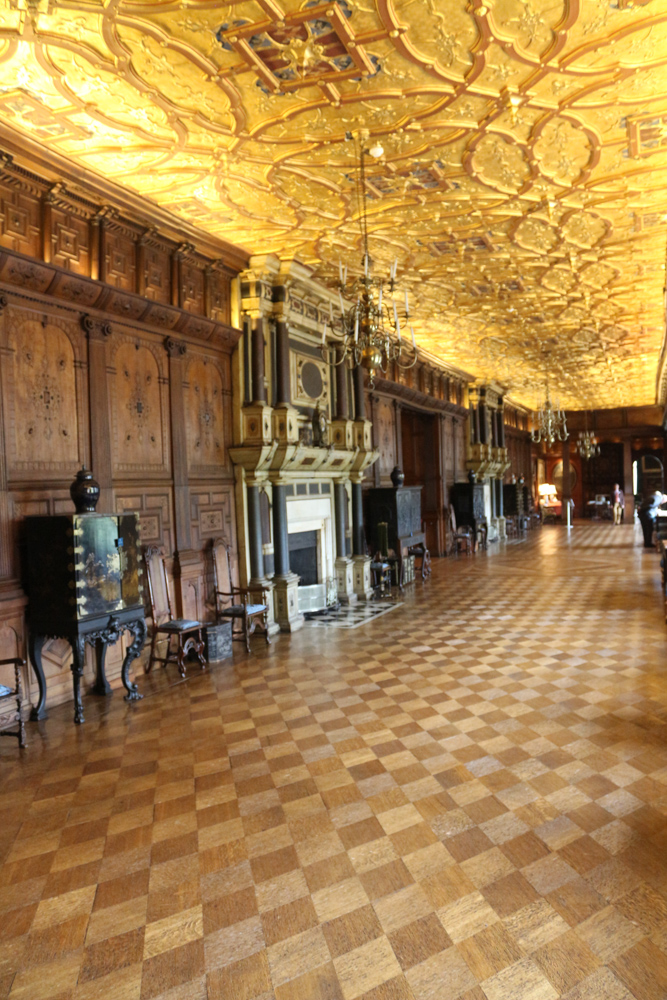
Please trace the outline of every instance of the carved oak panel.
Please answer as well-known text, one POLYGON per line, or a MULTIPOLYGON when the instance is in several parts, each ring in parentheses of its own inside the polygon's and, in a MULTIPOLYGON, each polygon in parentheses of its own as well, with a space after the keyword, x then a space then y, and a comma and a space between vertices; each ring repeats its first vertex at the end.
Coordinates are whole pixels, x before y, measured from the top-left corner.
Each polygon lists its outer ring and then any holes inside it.
POLYGON ((380 399, 376 405, 375 411, 378 427, 378 437, 380 456, 378 460, 380 473, 383 478, 389 476, 397 461, 396 452, 395 413, 393 403, 380 399))
POLYGON ((170 282, 170 261, 168 252, 166 248, 146 246, 145 250, 144 279, 144 295, 153 301, 168 305, 171 301, 170 282))
POLYGON ((209 274, 210 315, 212 319, 226 323, 230 323, 230 280, 228 276, 216 270, 212 270, 209 274))
POLYGON ((31 193, 3 187, 0 191, 0 244, 28 256, 41 257, 40 203, 38 197, 31 193))
POLYGON ((156 355, 147 344, 120 337, 113 358, 113 367, 110 374, 112 408, 112 453, 114 474, 158 472, 168 473, 169 466, 166 387, 161 382, 161 373, 156 355))
POLYGON ((109 284, 119 289, 130 292, 134 292, 136 288, 136 254, 135 243, 129 236, 124 233, 105 228, 104 235, 105 281, 109 284))
POLYGON ((73 213, 54 206, 51 213, 51 263, 77 274, 90 276, 90 231, 88 221, 73 213))
POLYGON ((216 363, 209 358, 198 356, 191 360, 186 368, 185 404, 187 442, 189 469, 200 474, 212 473, 218 474, 227 467, 228 459, 226 444, 231 425, 230 414, 226 412, 229 396, 224 392, 222 374, 216 363))
POLYGON ((187 260, 183 260, 181 266, 181 284, 182 308, 190 312, 204 314, 204 277, 203 270, 187 260))
POLYGON ((28 315, 11 311, 8 319, 7 364, 3 364, 3 390, 6 402, 5 413, 9 476, 13 477, 53 471, 69 476, 83 460, 79 439, 78 386, 73 345, 66 331, 66 323, 53 318, 38 321, 28 315))

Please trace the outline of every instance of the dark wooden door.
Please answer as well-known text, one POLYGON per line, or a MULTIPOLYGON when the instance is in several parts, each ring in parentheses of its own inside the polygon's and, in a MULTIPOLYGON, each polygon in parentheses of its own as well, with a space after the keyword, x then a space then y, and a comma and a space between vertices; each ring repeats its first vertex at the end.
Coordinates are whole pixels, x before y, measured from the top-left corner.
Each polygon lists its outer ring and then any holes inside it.
POLYGON ((440 423, 439 416, 403 408, 401 424, 403 459, 403 468, 406 486, 422 486, 422 513, 425 529, 427 546, 433 554, 442 554, 444 547, 444 505, 443 492, 444 488, 441 464, 440 423))

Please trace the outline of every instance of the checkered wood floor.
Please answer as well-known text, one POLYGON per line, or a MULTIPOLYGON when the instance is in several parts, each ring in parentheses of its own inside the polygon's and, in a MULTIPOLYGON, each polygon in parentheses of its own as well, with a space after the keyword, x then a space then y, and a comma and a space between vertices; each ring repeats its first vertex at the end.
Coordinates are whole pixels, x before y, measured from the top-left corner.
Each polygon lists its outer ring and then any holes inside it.
MULTIPOLYGON (((397 599, 388 600, 376 600, 369 602, 359 602, 351 606, 345 606, 306 616, 306 624, 310 627, 330 627, 350 629, 358 628, 400 607, 402 602, 397 599)), ((397 594, 399 590, 395 588, 393 593, 397 594)))
POLYGON ((667 643, 655 553, 644 551, 631 526, 599 525, 533 530, 523 545, 498 546, 471 559, 435 560, 432 580, 406 589, 403 607, 357 631, 306 629, 247 656, 238 646, 233 663, 179 682, 172 671, 138 678, 147 698, 133 706, 86 697, 86 726, 72 726, 70 704, 53 711, 47 724, 30 726, 30 749, 23 755, 8 741, 0 746, 0 997, 15 1000, 529 1000, 665 1000, 667 992, 667 643))

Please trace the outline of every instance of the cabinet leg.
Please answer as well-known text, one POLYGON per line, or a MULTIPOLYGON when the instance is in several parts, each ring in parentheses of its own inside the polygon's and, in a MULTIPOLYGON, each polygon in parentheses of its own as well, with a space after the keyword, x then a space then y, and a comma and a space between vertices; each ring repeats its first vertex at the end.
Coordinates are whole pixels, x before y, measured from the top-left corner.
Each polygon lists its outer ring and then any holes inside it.
POLYGON ((45 708, 46 694, 46 684, 41 655, 46 636, 42 635, 34 635, 30 632, 28 645, 30 660, 37 679, 39 690, 39 697, 37 705, 32 708, 30 716, 30 721, 43 720, 49 718, 45 708))
POLYGON ((147 627, 143 618, 136 621, 127 623, 126 628, 130 631, 134 638, 132 643, 128 648, 123 661, 122 671, 121 675, 123 684, 126 690, 125 700, 129 702, 142 699, 143 695, 139 692, 136 683, 130 679, 129 672, 131 664, 140 654, 143 648, 145 642, 147 631, 147 627))
POLYGON ((105 672, 105 662, 108 643, 103 639, 98 639, 95 644, 96 666, 96 679, 92 691, 94 694, 102 696, 110 696, 112 693, 112 689, 107 680, 105 672))
POLYGON ((81 693, 81 680, 84 672, 85 654, 85 639, 82 637, 77 637, 72 640, 73 661, 71 667, 73 679, 73 688, 75 707, 74 720, 75 724, 81 724, 85 721, 84 717, 81 693))

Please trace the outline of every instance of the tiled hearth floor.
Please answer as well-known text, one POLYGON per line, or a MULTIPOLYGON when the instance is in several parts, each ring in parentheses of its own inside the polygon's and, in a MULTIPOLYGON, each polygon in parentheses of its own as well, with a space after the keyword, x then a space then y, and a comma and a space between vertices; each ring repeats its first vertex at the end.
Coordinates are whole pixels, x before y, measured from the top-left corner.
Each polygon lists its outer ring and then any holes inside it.
POLYGON ((30 747, 22 759, 7 740, 0 748, 0 837, 5 858, 0 884, 0 997, 27 1000, 341 1000, 666 1000, 667 990, 667 641, 655 553, 643 551, 631 526, 596 525, 575 528, 545 527, 519 542, 474 557, 435 561, 432 580, 406 590, 403 607, 357 630, 305 629, 247 657, 239 646, 234 662, 177 684, 174 672, 138 680, 148 695, 138 706, 86 698, 87 723, 77 730, 71 723, 71 704, 55 710, 41 731, 30 725, 30 747))

